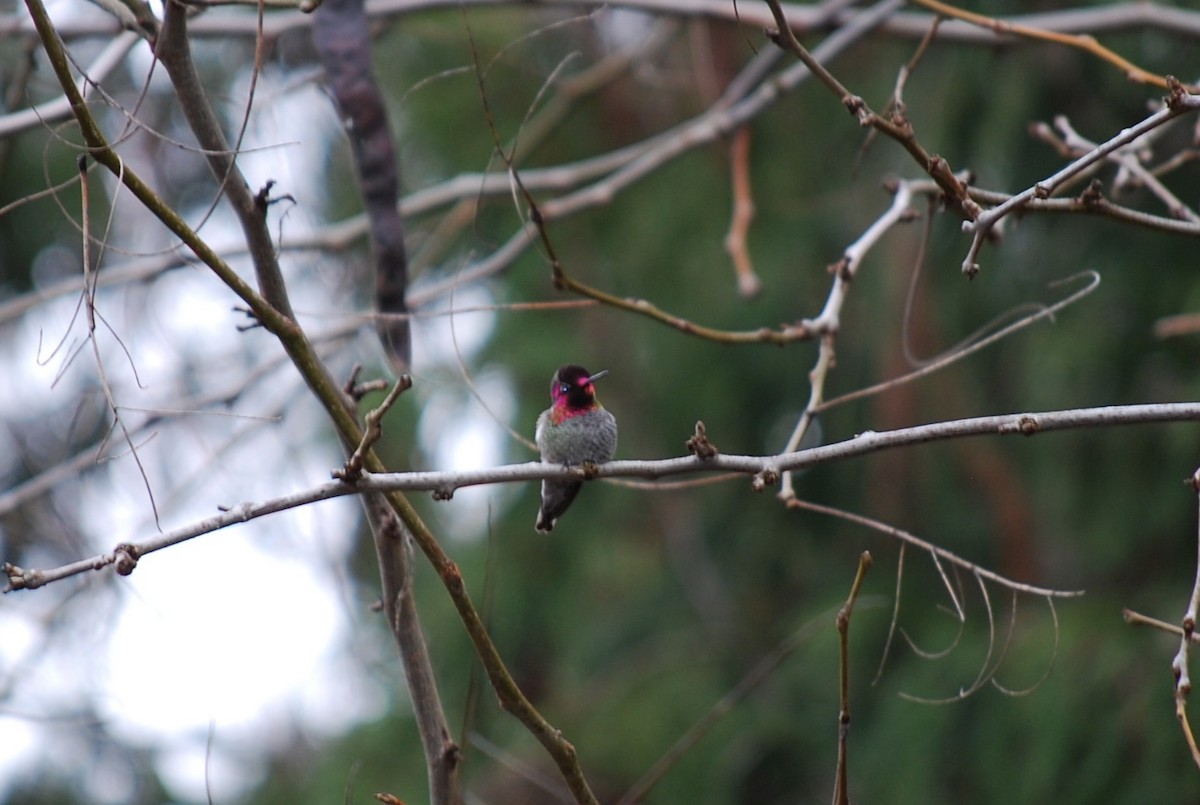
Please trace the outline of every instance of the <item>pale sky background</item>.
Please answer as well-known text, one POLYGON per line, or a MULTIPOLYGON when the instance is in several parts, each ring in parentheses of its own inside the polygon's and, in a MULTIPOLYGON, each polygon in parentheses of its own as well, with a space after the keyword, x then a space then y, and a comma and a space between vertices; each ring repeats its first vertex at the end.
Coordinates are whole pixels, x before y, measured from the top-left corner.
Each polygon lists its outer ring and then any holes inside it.
MULTIPOLYGON (((372 616, 341 573, 359 524, 358 502, 345 497, 232 527, 147 556, 129 578, 84 577, 89 620, 42 640, 63 590, 22 591, 0 598, 0 683, 13 690, 0 710, 0 800, 22 774, 49 768, 82 785, 69 736, 80 729, 79 714, 95 714, 126 740, 155 749, 157 767, 179 802, 205 801, 206 747, 210 726, 217 739, 206 769, 214 800, 230 802, 257 780, 254 759, 292 727, 332 735, 386 707, 387 686, 404 686, 393 643, 363 650, 353 631, 372 616), (395 675, 382 681, 370 668, 383 662, 395 675)), ((180 414, 162 422, 138 448, 155 494, 164 531, 210 515, 220 506, 267 499, 324 483, 341 460, 324 417, 287 364, 237 402, 232 416, 180 414), (273 424, 254 420, 279 413, 284 421, 273 424)), ((136 387, 130 365, 110 332, 100 331, 106 370, 120 405, 159 410, 173 408, 181 385, 242 377, 255 363, 267 336, 237 333, 236 299, 208 271, 190 268, 175 271, 129 298, 126 289, 100 293, 98 307, 129 350, 143 388, 136 387), (183 358, 205 368, 204 379, 177 377, 183 358)), ((283 235, 298 234, 318 221, 322 189, 302 166, 324 162, 329 137, 340 136, 328 98, 311 84, 296 88, 268 70, 256 91, 271 102, 258 106, 247 135, 246 147, 279 146, 245 155, 240 164, 253 188, 272 178, 298 202, 285 213, 283 235)), ((436 469, 468 468, 533 457, 510 440, 465 390, 449 340, 449 316, 415 322, 414 375, 424 411, 417 432, 436 469)), ((72 319, 76 297, 37 306, 12 330, 0 359, 7 381, 0 396, 0 417, 60 408, 95 386, 96 366, 87 348, 64 371, 61 359, 38 363, 58 338, 85 338, 83 318, 72 319)), ((154 535, 155 527, 143 480, 119 438, 77 492, 89 555, 154 535)), ((319 332, 339 315, 356 312, 354 299, 340 299, 336 258, 284 255, 294 305, 310 332, 319 332)), ((471 489, 437 508, 443 534, 480 534, 490 498, 502 506, 520 490, 471 489)), ((498 417, 508 422, 516 408, 517 390, 499 369, 474 366, 474 380, 498 417)), ((457 343, 467 366, 491 334, 494 313, 455 316, 457 343)), ((369 378, 387 370, 370 325, 362 328, 341 362, 361 361, 369 378)), ((89 793, 96 801, 118 803, 130 797, 129 781, 103 773, 103 764, 88 770, 89 793)), ((221 209, 203 231, 218 243, 239 232, 221 209)), ((486 290, 465 289, 455 299, 460 308, 492 302, 486 290)), ((145 48, 136 46, 125 67, 139 78, 148 67, 145 48)), ((96 9, 81 0, 57 3, 56 13, 93 13, 96 9)), ((129 245, 134 239, 117 221, 112 242, 129 245)), ((532 422, 511 425, 531 435, 532 422)), ((79 260, 59 248, 57 260, 79 260)))

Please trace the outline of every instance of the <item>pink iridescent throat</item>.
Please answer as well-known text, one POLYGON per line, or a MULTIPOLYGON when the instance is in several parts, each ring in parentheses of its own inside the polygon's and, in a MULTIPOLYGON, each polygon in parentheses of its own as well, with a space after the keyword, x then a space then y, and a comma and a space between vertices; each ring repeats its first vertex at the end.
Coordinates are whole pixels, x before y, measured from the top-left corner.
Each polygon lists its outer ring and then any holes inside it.
POLYGON ((570 418, 591 412, 598 409, 600 405, 595 401, 593 388, 589 385, 589 390, 592 394, 592 401, 584 407, 574 407, 569 404, 569 397, 565 394, 557 397, 553 402, 551 416, 551 420, 554 424, 558 424, 570 418))

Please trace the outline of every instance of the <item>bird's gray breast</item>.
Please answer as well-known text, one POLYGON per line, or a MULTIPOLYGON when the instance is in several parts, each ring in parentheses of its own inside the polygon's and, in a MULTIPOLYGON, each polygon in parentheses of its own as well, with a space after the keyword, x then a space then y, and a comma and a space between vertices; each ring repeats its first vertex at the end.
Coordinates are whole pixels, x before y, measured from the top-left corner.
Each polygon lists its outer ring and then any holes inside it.
POLYGON ((538 445, 543 461, 551 463, 578 464, 587 461, 602 463, 612 459, 617 445, 617 427, 615 418, 608 410, 600 409, 569 417, 555 426, 550 420, 549 412, 544 412, 539 418, 536 432, 538 445))

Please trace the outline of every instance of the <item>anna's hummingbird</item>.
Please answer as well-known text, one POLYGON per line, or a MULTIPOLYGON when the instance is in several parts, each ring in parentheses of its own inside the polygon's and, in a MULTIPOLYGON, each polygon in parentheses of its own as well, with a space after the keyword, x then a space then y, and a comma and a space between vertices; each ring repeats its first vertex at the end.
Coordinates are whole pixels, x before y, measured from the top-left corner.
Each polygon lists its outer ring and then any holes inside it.
MULTIPOLYGON (((607 370, 590 375, 586 369, 577 365, 564 365, 557 370, 551 380, 551 407, 540 414, 536 427, 536 441, 543 462, 576 466, 585 462, 603 463, 612 459, 617 445, 617 427, 615 417, 596 400, 593 382, 607 374, 607 370)), ((542 480, 541 503, 535 526, 537 531, 545 533, 551 532, 557 520, 570 505, 582 486, 582 481, 560 481, 542 480)))

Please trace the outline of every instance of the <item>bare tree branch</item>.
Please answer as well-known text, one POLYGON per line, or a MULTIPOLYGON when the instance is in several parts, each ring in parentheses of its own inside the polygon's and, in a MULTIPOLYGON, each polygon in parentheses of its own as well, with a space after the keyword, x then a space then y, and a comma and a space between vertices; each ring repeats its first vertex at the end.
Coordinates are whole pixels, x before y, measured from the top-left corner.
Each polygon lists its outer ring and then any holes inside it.
POLYGON ((1176 80, 1168 78, 1171 91, 1163 108, 1135 125, 1125 129, 1051 176, 1037 183, 1000 204, 981 213, 976 220, 963 222, 963 231, 973 234, 972 242, 962 266, 963 273, 972 276, 979 271, 977 257, 984 240, 1001 219, 1036 199, 1046 199, 1055 193, 1061 185, 1095 163, 1147 133, 1182 115, 1200 110, 1200 95, 1189 94, 1176 80))
POLYGON ((186 7, 178 0, 167 0, 164 5, 164 19, 161 33, 154 50, 170 76, 182 109, 208 160, 213 174, 238 217, 255 268, 260 291, 266 302, 287 318, 294 318, 270 232, 266 224, 269 186, 256 193, 252 193, 236 161, 236 157, 211 106, 191 56, 186 7))
MULTIPOLYGON (((1198 535, 1195 582, 1181 624, 1179 648, 1170 665, 1175 678, 1175 690, 1174 695, 1176 715, 1195 764, 1200 768, 1200 750, 1189 720, 1187 710, 1187 700, 1192 690, 1190 671, 1190 656, 1193 636, 1196 632, 1197 620, 1200 615, 1200 524, 1197 528, 1198 535)), ((1192 489, 1200 495, 1200 468, 1193 475, 1191 481, 1192 489)))
MULTIPOLYGON (((515 715, 551 757, 577 802, 597 801, 573 746, 518 687, 472 599, 461 571, 403 493, 417 491, 448 501, 462 487, 556 478, 659 478, 719 473, 748 475, 756 492, 780 483, 784 505, 844 518, 928 552, 961 624, 966 619, 961 577, 971 573, 986 600, 991 642, 971 691, 991 681, 1013 634, 999 644, 988 584, 1004 585, 1016 595, 1065 596, 1076 594, 1013 581, 881 521, 796 498, 794 471, 880 451, 948 439, 1134 424, 1200 421, 1200 403, 1174 403, 1087 408, 959 419, 863 434, 820 447, 801 448, 818 411, 916 379, 1060 309, 1092 286, 898 380, 831 399, 827 393, 842 321, 846 297, 864 259, 897 224, 912 217, 911 200, 919 195, 957 208, 973 237, 963 270, 976 271, 981 244, 1015 212, 1095 214, 1164 232, 1200 235, 1200 217, 1132 150, 1142 134, 1167 133, 1166 122, 1200 108, 1200 98, 1169 77, 1167 108, 1099 146, 1067 131, 1069 166, 1018 195, 977 188, 919 140, 901 102, 905 72, 884 115, 877 115, 833 73, 836 59, 869 34, 922 37, 914 65, 928 46, 950 41, 1011 45, 1029 37, 1084 49, 1149 82, 1156 78, 1113 51, 1087 43, 1101 29, 1167 28, 1173 41, 1200 36, 1200 13, 1142 3, 1019 18, 981 18, 933 0, 917 2, 989 29, 902 10, 902 0, 885 0, 867 8, 836 0, 809 7, 774 2, 747 8, 720 0, 629 0, 621 6, 679 16, 703 15, 776 26, 774 38, 801 61, 778 68, 777 48, 750 61, 721 97, 691 119, 625 147, 580 161, 517 173, 516 137, 506 149, 488 114, 508 171, 461 175, 397 201, 394 171, 369 194, 369 213, 276 243, 265 225, 270 186, 253 195, 238 171, 239 147, 230 144, 205 96, 187 47, 197 35, 257 35, 255 76, 274 35, 312 23, 298 11, 265 11, 269 5, 312 9, 318 4, 253 0, 257 19, 243 9, 216 9, 188 18, 185 6, 224 6, 224 0, 167 0, 161 36, 142 25, 168 69, 201 149, 244 226, 239 243, 209 243, 126 164, 89 106, 86 92, 125 56, 111 47, 84 69, 66 53, 61 36, 108 37, 112 29, 71 21, 54 28, 41 0, 25 1, 65 98, 0 118, 0 134, 27 129, 36 115, 74 114, 90 156, 106 167, 165 227, 179 253, 141 258, 7 302, 0 309, 0 320, 13 319, 46 298, 82 288, 91 300, 102 285, 151 279, 170 268, 202 262, 243 301, 264 330, 275 336, 322 408, 351 457, 331 482, 260 503, 243 503, 211 517, 138 542, 122 542, 105 554, 42 571, 4 563, 9 591, 34 588, 108 566, 127 576, 145 555, 227 526, 337 496, 360 495, 375 539, 384 611, 400 652, 427 761, 432 801, 458 802, 460 753, 447 726, 413 594, 412 542, 419 546, 449 595, 502 707, 515 715), (382 432, 380 420, 400 388, 361 427, 355 406, 291 311, 276 252, 286 249, 345 249, 366 235, 380 246, 379 221, 388 224, 390 256, 404 264, 402 218, 457 203, 453 226, 478 219, 484 200, 509 192, 519 185, 527 217, 503 245, 449 278, 435 276, 407 297, 412 307, 449 295, 457 285, 498 275, 540 237, 549 255, 554 282, 565 289, 691 334, 741 343, 819 341, 808 402, 788 444, 775 455, 721 454, 698 426, 691 456, 570 468, 533 462, 473 471, 391 472, 372 448, 382 432), (784 325, 725 331, 669 313, 661 300, 628 299, 606 288, 586 285, 558 261, 546 223, 603 206, 677 157, 732 134, 746 137, 747 125, 815 74, 860 122, 894 138, 931 178, 890 183, 891 203, 831 267, 832 282, 821 310, 788 314, 784 325), (1104 167, 1105 160, 1118 162, 1118 181, 1142 185, 1167 206, 1167 216, 1121 206, 1103 197, 1099 183, 1077 190, 1104 167), (257 290, 240 278, 228 262, 233 253, 250 255, 260 276, 257 290), (1081 23, 1090 36, 1058 35, 1081 23), (800 41, 818 40, 811 52, 800 41)), ((1188 665, 1199 593, 1192 594, 1175 661, 1177 714, 1199 766, 1184 699, 1191 687, 1188 665)), ((748 151, 737 151, 735 166, 743 214, 731 227, 731 247, 745 278, 753 276, 743 238, 749 223, 748 151)), ((401 305, 381 305, 381 314, 339 312, 338 332, 350 332, 368 320, 394 332, 409 327, 405 281, 400 282, 401 305)), ((447 4, 446 0, 380 0, 358 10, 381 20, 447 4)), ((579 81, 585 89, 634 63, 633 48, 601 62, 579 81)), ((0 513, 26 500, 60 474, 51 471, 0 497, 0 513)), ((391 147, 386 127, 370 129, 384 111, 377 98, 354 128, 391 147)), ((835 802, 848 800, 843 730, 835 802)), ((0 18, 0 28, 32 42, 27 21, 0 18)), ((846 633, 842 635, 842 717, 848 722, 846 633)), ((554 123, 576 91, 565 88, 543 119, 554 123)), ((368 56, 370 41, 361 16, 352 56, 368 56)), ((530 111, 517 131, 524 147, 541 122, 530 111)), ((594 7, 582 0, 549 0, 544 9, 594 7)), ((112 413, 122 410, 109 389, 97 354, 97 366, 112 413)), ((569 62, 568 56, 542 85, 546 96, 569 62)), ((92 261, 85 213, 85 263, 99 271, 101 260, 92 261)), ((497 0, 466 0, 466 8, 505 5, 497 0)), ((134 448, 138 423, 130 422, 129 446, 134 448)), ((103 98, 133 121, 116 102, 116 92, 103 98)), ((127 17, 111 0, 101 1, 113 13, 127 17)))
MULTIPOLYGON (((400 189, 400 176, 387 109, 371 65, 372 52, 371 37, 362 0, 325 0, 315 12, 313 41, 325 67, 327 79, 351 144, 368 223, 374 261, 376 306, 382 314, 407 314, 408 264, 404 225, 397 208, 400 189)), ((393 316, 378 319, 377 331, 398 373, 409 371, 412 355, 411 335, 407 316, 393 316)))
POLYGON ((837 747, 836 779, 832 805, 847 805, 851 802, 848 792, 848 737, 851 720, 849 702, 849 625, 864 579, 872 564, 872 558, 870 552, 864 551, 860 556, 858 567, 850 592, 845 603, 838 613, 836 620, 839 637, 839 692, 840 704, 838 720, 839 725, 837 747))
MULTIPOLYGON (((1022 25, 1049 32, 1094 34, 1130 30, 1157 30, 1179 37, 1200 38, 1200 12, 1155 2, 1127 2, 1101 6, 1085 7, 993 18, 1005 25, 1022 25)), ((621 6, 656 14, 729 20, 760 29, 773 24, 773 16, 765 6, 752 3, 733 4, 722 0, 622 0, 621 6)), ((252 18, 235 10, 217 10, 199 17, 191 29, 197 37, 254 36, 257 28, 252 18)), ((1022 41, 1019 37, 990 30, 961 20, 948 20, 939 27, 940 40, 993 47, 1009 47, 1022 41)), ((846 8, 831 16, 819 5, 787 3, 781 5, 788 23, 796 30, 816 30, 842 26, 855 12, 846 8)), ((457 8, 464 4, 447 0, 375 0, 366 6, 371 18, 398 16, 438 8, 457 8)), ((282 5, 297 8, 300 2, 266 3, 272 9, 265 19, 264 33, 269 39, 312 24, 311 14, 296 10, 278 10, 275 6, 282 5)), ((921 12, 905 12, 891 17, 880 29, 890 35, 918 40, 924 36, 937 15, 921 12)), ((59 27, 64 37, 70 39, 86 36, 111 36, 122 31, 118 21, 66 19, 59 27)), ((28 19, 16 14, 0 18, 0 35, 9 36, 28 31, 28 19)), ((544 0, 540 5, 549 8, 595 7, 595 0, 544 0)), ((466 6, 490 7, 515 5, 513 0, 467 0, 466 6)), ((243 5, 256 6, 256 0, 243 0, 243 5)))
MULTIPOLYGON (((1061 430, 1136 424, 1200 421, 1200 403, 1161 403, 978 417, 881 432, 868 431, 844 441, 772 456, 718 454, 705 457, 691 456, 648 461, 616 461, 584 467, 568 467, 536 462, 465 471, 387 473, 371 470, 353 484, 335 480, 309 490, 258 504, 244 503, 231 508, 224 513, 139 543, 122 543, 113 552, 50 570, 27 570, 7 563, 3 566, 10 580, 4 592, 41 587, 51 582, 132 559, 135 563, 141 556, 218 529, 313 502, 366 491, 393 493, 404 491, 431 491, 436 499, 448 500, 458 488, 490 484, 521 482, 545 479, 590 479, 624 477, 659 478, 675 475, 727 471, 753 476, 755 489, 776 483, 781 473, 885 450, 950 439, 984 435, 1030 435, 1061 430)), ((435 564, 453 590, 459 589, 461 582, 456 566, 437 547, 435 564)), ((972 564, 970 569, 987 574, 972 564)), ((813 504, 796 502, 810 509, 813 504)), ((1038 588, 1037 594, 1052 594, 1038 588)), ((366 462, 375 454, 367 452, 366 462)), ((922 541, 919 547, 932 548, 922 541)))

